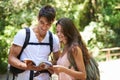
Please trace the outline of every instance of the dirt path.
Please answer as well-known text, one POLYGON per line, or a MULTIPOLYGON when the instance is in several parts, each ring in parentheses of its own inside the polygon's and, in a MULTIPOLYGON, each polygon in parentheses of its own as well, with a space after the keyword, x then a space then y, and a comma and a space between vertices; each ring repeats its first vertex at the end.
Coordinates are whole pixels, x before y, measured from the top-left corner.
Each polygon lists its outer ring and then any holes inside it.
POLYGON ((100 62, 99 65, 100 72, 101 76, 101 80, 120 80, 120 74, 119 76, 120 68, 120 59, 116 59, 118 60, 113 60, 104 62, 100 62))

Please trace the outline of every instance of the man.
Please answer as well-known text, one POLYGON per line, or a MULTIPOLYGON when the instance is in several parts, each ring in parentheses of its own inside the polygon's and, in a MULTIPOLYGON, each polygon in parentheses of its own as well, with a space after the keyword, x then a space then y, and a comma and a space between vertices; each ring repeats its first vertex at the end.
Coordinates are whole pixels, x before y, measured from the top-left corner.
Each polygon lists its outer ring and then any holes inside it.
MULTIPOLYGON (((26 33, 25 29, 20 30, 16 35, 15 35, 13 43, 10 49, 10 53, 8 57, 8 60, 9 64, 10 64, 15 67, 21 69, 25 70, 25 71, 19 74, 18 73, 17 80, 29 80, 30 70, 39 71, 43 69, 44 69, 39 66, 37 66, 41 63, 39 62, 48 61, 48 57, 50 52, 50 46, 46 45, 27 45, 27 46, 23 51, 21 55, 20 60, 16 57, 19 55, 25 40, 26 34, 26 33), (32 60, 36 65, 35 67, 34 65, 30 63, 31 64, 27 64, 24 62, 21 61, 25 61, 27 59, 32 60)), ((49 41, 49 28, 50 28, 52 23, 53 23, 55 18, 56 12, 52 6, 48 5, 47 5, 43 7, 42 7, 39 12, 38 17, 38 25, 32 28, 30 28, 30 37, 29 42, 40 43, 48 43, 49 41)), ((58 54, 56 53, 59 53, 59 42, 57 37, 53 34, 52 33, 53 39, 53 52, 55 60, 58 58, 58 54)), ((49 74, 47 73, 42 73, 37 76, 33 78, 35 79, 40 80, 49 80, 49 74)))

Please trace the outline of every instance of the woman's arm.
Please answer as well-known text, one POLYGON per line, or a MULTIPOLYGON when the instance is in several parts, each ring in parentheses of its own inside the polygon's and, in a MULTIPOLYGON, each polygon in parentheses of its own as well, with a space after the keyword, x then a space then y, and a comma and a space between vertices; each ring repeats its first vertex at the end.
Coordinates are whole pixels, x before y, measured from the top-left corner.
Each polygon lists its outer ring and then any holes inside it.
POLYGON ((76 64, 79 70, 80 71, 76 71, 60 65, 57 65, 53 66, 54 71, 58 74, 58 73, 63 72, 77 79, 86 80, 86 74, 85 67, 83 59, 83 56, 81 50, 78 46, 74 46, 76 47, 72 48, 72 53, 74 57, 76 64))

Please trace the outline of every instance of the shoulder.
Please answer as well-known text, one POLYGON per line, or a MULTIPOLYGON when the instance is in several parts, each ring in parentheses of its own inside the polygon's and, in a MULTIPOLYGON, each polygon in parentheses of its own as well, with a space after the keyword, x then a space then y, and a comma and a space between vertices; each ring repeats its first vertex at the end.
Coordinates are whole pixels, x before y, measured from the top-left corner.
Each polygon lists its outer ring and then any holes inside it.
POLYGON ((82 55, 82 51, 78 44, 73 44, 71 47, 72 52, 74 56, 82 55))
POLYGON ((18 31, 16 35, 25 35, 26 33, 25 29, 22 29, 18 31))
POLYGON ((60 47, 59 38, 57 37, 58 36, 52 33, 53 43, 53 52, 58 52, 60 49, 60 47))
POLYGON ((23 44, 25 39, 26 33, 25 29, 22 29, 17 32, 17 33, 14 37, 13 43, 17 45, 22 46, 22 44, 23 44))
POLYGON ((53 42, 54 42, 57 43, 55 42, 59 43, 59 39, 56 34, 55 34, 51 32, 53 40, 53 42))
POLYGON ((60 39, 56 36, 58 35, 53 34, 53 39, 58 40, 60 39))

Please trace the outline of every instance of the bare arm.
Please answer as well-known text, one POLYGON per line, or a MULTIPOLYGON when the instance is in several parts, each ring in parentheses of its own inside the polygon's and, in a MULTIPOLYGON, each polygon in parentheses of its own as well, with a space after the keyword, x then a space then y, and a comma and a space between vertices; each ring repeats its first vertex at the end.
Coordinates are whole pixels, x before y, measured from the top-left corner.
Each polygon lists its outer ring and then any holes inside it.
POLYGON ((8 63, 15 67, 17 67, 17 68, 25 70, 27 66, 26 65, 26 64, 20 61, 17 57, 19 54, 22 48, 23 47, 18 46, 14 44, 13 44, 10 49, 10 52, 8 56, 8 63))
POLYGON ((81 49, 79 47, 75 47, 73 50, 74 54, 73 55, 76 63, 79 70, 80 71, 76 71, 60 65, 57 65, 53 66, 54 71, 57 73, 63 72, 77 79, 86 80, 86 74, 85 67, 82 54, 81 49))
POLYGON ((33 70, 37 71, 43 69, 40 67, 35 66, 31 63, 27 64, 27 63, 20 61, 17 57, 19 54, 22 48, 23 47, 21 47, 17 45, 13 44, 10 49, 10 52, 8 56, 8 63, 17 68, 25 70, 33 70))
POLYGON ((85 66, 83 58, 83 54, 81 50, 78 46, 75 46, 73 50, 74 54, 73 54, 77 67, 79 71, 76 72, 78 72, 78 76, 76 75, 75 77, 81 78, 82 80, 86 80, 86 75, 85 66))

